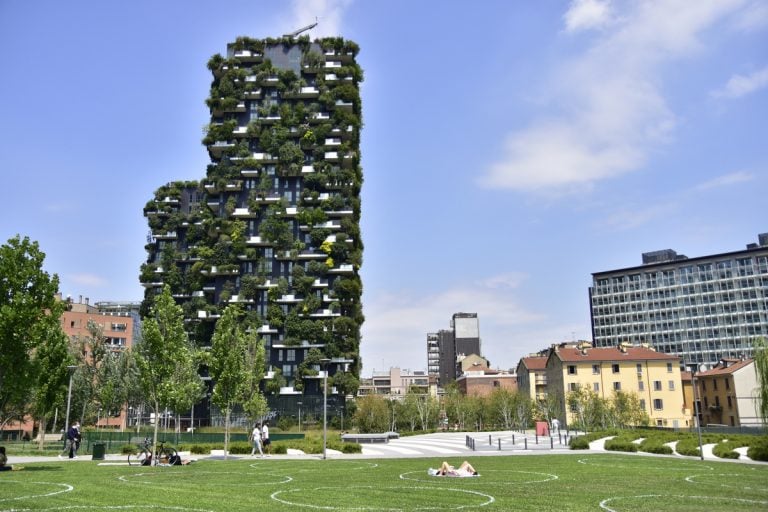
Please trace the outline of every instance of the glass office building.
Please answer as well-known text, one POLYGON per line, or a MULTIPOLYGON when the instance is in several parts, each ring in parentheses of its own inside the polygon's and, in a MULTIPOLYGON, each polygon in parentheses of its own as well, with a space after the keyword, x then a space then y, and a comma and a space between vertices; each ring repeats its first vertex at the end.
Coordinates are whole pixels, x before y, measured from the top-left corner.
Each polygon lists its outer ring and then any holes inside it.
POLYGON ((749 357, 752 353, 752 342, 757 337, 768 335, 768 233, 759 235, 759 243, 748 245, 745 250, 692 258, 681 255, 670 249, 643 254, 643 264, 639 266, 595 273, 589 290, 593 339, 596 347, 617 346, 624 341, 634 345, 647 344, 662 352, 678 355, 688 369, 703 363, 710 367, 724 357, 749 357))

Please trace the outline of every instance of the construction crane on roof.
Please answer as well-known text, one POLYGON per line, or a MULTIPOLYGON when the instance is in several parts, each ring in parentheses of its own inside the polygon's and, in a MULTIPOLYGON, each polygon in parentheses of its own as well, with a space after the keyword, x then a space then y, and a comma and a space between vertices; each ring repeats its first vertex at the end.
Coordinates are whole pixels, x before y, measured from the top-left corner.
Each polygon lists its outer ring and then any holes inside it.
POLYGON ((311 24, 297 30, 293 32, 288 34, 284 34, 283 38, 284 37, 294 38, 303 32, 307 31, 317 26, 318 23, 317 20, 315 22, 311 24))

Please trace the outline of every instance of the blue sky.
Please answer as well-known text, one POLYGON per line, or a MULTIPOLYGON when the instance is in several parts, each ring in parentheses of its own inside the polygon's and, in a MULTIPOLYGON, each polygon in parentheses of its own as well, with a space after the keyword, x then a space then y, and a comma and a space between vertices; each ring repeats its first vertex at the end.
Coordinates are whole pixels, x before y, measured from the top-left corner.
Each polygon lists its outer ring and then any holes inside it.
POLYGON ((494 367, 513 368, 521 356, 560 341, 591 338, 588 297, 591 273, 640 264, 640 253, 670 247, 689 257, 741 249, 768 229, 765 201, 768 159, 768 5, 763 0, 555 1, 414 2, 410 0, 367 0, 133 1, 129 2, 0 0, 0 42, 4 63, 0 91, 0 165, 5 191, 0 233, 3 242, 18 233, 38 241, 46 255, 46 270, 60 274, 62 293, 98 300, 140 300, 144 292, 137 281, 148 227, 141 210, 156 188, 169 181, 203 178, 208 158, 200 140, 209 116, 205 103, 211 79, 205 62, 238 36, 275 37, 320 20, 311 37, 339 34, 360 44, 359 63, 364 67, 362 156, 365 178, 363 193, 364 281, 363 375, 391 367, 426 369, 425 333, 447 328, 453 312, 478 312, 483 351, 494 367))

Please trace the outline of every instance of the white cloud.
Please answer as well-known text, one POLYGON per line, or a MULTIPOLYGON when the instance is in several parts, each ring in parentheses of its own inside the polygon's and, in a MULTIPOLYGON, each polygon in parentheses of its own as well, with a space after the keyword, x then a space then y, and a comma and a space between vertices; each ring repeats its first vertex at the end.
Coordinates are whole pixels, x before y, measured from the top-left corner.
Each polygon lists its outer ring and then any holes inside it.
POLYGON ((610 12, 611 6, 609 1, 597 0, 572 0, 568 10, 563 16, 565 23, 567 32, 573 32, 601 27, 607 25, 610 21, 610 12))
MULTIPOLYGON (((522 293, 514 293, 524 278, 523 274, 511 272, 435 293, 421 295, 411 290, 372 297, 364 296, 364 313, 367 319, 363 325, 363 337, 361 351, 365 365, 363 374, 368 375, 373 369, 384 370, 393 365, 411 369, 426 369, 426 333, 449 328, 451 316, 458 312, 472 312, 478 314, 483 351, 503 354, 510 360, 530 350, 511 346, 514 332, 521 329, 532 329, 545 320, 545 315, 528 309, 521 299, 522 293)), ((498 358, 493 364, 513 364, 498 358)), ((543 340, 527 340, 535 342, 543 340)))
POLYGON ((741 97, 756 91, 764 87, 768 86, 768 66, 767 66, 748 75, 733 75, 728 81, 723 88, 713 91, 711 95, 718 98, 728 98, 733 99, 741 97))
POLYGON ((768 26, 768 4, 763 0, 755 0, 736 15, 735 22, 736 29, 746 32, 751 32, 762 29, 768 26))
POLYGON ((105 287, 108 283, 108 281, 102 277, 94 274, 82 273, 78 274, 70 274, 66 276, 68 283, 83 287, 105 287))
MULTIPOLYGON (((555 70, 550 101, 554 109, 532 120, 528 126, 506 135, 502 159, 490 165, 480 185, 531 191, 571 192, 589 187, 592 183, 636 170, 645 164, 648 154, 673 135, 677 120, 662 94, 663 66, 674 60, 689 57, 700 50, 699 35, 743 4, 743 0, 668 0, 657 2, 635 2, 625 5, 625 12, 617 12, 609 26, 583 53, 555 70)), ((573 29, 587 25, 571 21, 573 29)), ((571 4, 570 12, 583 5, 571 4)))
POLYGON ((312 37, 336 36, 342 36, 341 31, 342 17, 346 8, 352 3, 352 0, 294 0, 292 10, 294 31, 317 21, 319 25, 311 30, 312 37))
POLYGON ((680 205, 679 201, 672 201, 655 204, 646 204, 642 206, 626 207, 622 207, 617 210, 605 215, 599 222, 599 228, 611 231, 628 231, 661 219, 668 218, 676 213, 680 209, 680 205))
POLYGON ((754 175, 745 171, 739 171, 727 174, 699 184, 695 188, 696 191, 702 191, 724 187, 730 186, 751 181, 754 179, 754 175))

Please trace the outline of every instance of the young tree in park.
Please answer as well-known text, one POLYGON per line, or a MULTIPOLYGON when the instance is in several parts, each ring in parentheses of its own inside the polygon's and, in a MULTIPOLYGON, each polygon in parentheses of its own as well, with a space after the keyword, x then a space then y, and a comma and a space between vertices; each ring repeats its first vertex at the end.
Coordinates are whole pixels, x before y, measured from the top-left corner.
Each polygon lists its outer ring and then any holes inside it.
POLYGON ((156 450, 159 425, 159 414, 167 407, 180 407, 182 402, 187 403, 200 394, 202 383, 197 373, 195 358, 184 327, 182 308, 175 303, 168 286, 164 286, 162 293, 156 297, 149 317, 144 320, 141 332, 141 338, 136 345, 136 361, 141 383, 150 407, 155 414, 153 441, 153 454, 156 450))
POLYGON ((536 401, 536 411, 539 418, 545 420, 549 423, 561 413, 562 409, 562 400, 560 394, 551 393, 547 393, 543 398, 536 401))
POLYGON ((514 422, 515 426, 523 430, 525 430, 530 424, 533 416, 534 406, 533 402, 527 394, 522 393, 515 391, 512 395, 514 407, 514 422))
POLYGON ((510 391, 505 388, 495 388, 490 396, 490 401, 496 416, 504 430, 508 430, 512 428, 513 418, 515 415, 517 397, 510 391))
POLYGON ((260 419, 266 414, 268 407, 266 399, 260 388, 260 383, 264 377, 266 364, 265 350, 262 340, 255 334, 249 333, 246 338, 245 365, 245 375, 246 379, 244 384, 242 401, 245 412, 253 423, 260 419))
POLYGON ((754 350, 753 354, 758 386, 757 390, 758 410, 764 425, 768 425, 768 342, 763 336, 754 340, 753 345, 754 350))
POLYGON ((371 395, 367 395, 356 399, 357 408, 353 417, 353 422, 361 433, 382 432, 386 431, 389 421, 389 412, 386 400, 381 396, 371 395))
POLYGON ((212 339, 209 365, 210 373, 214 383, 212 402, 225 412, 225 433, 224 442, 225 460, 228 449, 230 428, 230 417, 233 406, 243 402, 245 387, 249 379, 246 364, 246 356, 248 341, 245 334, 240 326, 240 319, 242 312, 239 306, 235 304, 231 304, 226 307, 222 316, 218 321, 212 339))
MULTIPOLYGON (((42 269, 45 255, 40 249, 37 242, 31 242, 28 237, 22 238, 18 235, 0 247, 0 428, 13 418, 21 418, 26 410, 37 381, 35 354, 45 342, 44 335, 48 330, 40 326, 52 318, 57 322, 64 308, 64 304, 55 298, 59 283, 58 276, 49 274, 42 269)), ((60 365, 66 366, 67 360, 61 360, 60 365)))
POLYGON ((63 399, 68 381, 68 372, 67 367, 71 362, 69 351, 69 340, 62 330, 58 320, 48 315, 38 326, 43 329, 40 335, 43 341, 35 353, 34 359, 35 371, 37 376, 33 400, 33 413, 38 422, 39 441, 38 448, 41 452, 44 448, 45 433, 47 429, 47 418, 51 410, 63 399))

